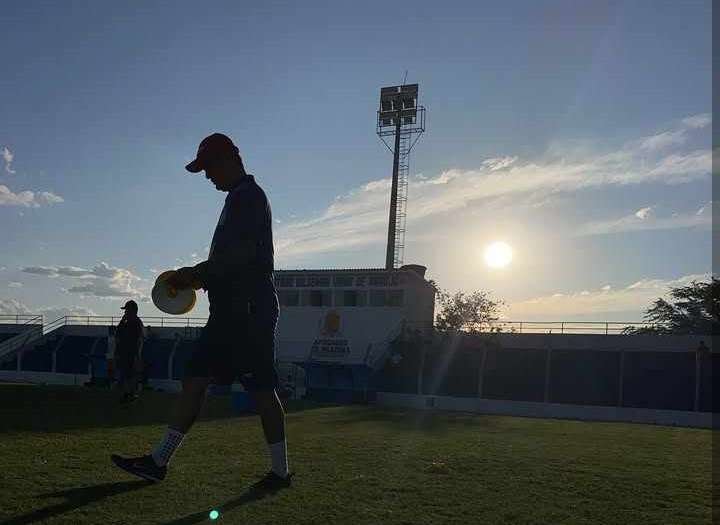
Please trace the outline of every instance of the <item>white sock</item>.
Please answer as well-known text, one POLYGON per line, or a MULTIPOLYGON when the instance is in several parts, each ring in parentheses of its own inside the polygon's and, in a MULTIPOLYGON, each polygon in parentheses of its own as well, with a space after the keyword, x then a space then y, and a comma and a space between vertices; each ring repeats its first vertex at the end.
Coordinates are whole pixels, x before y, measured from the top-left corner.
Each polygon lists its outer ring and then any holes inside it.
POLYGON ((284 478, 288 476, 287 447, 286 440, 268 445, 270 452, 272 464, 271 469, 275 474, 284 478))
POLYGON ((167 465, 174 452, 180 445, 184 437, 184 434, 172 428, 168 427, 164 439, 156 447, 152 452, 152 456, 155 462, 159 466, 163 466, 167 465))

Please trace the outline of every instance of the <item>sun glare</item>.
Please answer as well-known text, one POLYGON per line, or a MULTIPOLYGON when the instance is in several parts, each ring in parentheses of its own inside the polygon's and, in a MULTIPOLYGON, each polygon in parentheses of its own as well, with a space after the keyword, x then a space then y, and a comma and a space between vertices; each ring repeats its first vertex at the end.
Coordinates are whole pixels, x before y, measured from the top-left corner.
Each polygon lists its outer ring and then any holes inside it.
POLYGON ((484 258, 487 265, 493 268, 504 268, 511 262, 513 256, 512 249, 506 242, 494 242, 486 247, 484 253, 484 258))

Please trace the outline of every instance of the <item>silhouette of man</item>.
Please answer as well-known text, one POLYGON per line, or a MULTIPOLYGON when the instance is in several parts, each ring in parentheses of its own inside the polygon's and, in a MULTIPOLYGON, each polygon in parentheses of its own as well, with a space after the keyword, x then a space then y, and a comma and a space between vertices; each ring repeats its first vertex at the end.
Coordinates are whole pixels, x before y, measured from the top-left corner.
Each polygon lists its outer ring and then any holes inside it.
POLYGON ((202 406, 209 384, 228 385, 238 378, 253 396, 269 449, 271 470, 254 486, 259 489, 275 490, 291 486, 291 475, 288 470, 284 412, 276 392, 278 377, 275 365, 275 332, 279 311, 278 300, 273 279, 274 260, 271 211, 267 197, 252 175, 246 173, 238 149, 227 136, 217 133, 204 138, 198 147, 197 158, 185 167, 194 174, 202 171, 218 190, 228 193, 213 236, 207 260, 193 267, 181 267, 167 283, 176 289, 195 288, 207 289, 210 306, 210 317, 186 366, 181 394, 165 436, 151 454, 135 458, 112 457, 116 465, 137 476, 154 481, 164 480, 169 460, 192 426, 202 406))
POLYGON ((123 392, 122 403, 132 402, 138 398, 137 389, 138 379, 141 367, 142 351, 144 340, 144 326, 138 315, 138 305, 134 300, 128 300, 122 308, 125 312, 115 331, 115 349, 117 365, 119 374, 119 385, 123 392))

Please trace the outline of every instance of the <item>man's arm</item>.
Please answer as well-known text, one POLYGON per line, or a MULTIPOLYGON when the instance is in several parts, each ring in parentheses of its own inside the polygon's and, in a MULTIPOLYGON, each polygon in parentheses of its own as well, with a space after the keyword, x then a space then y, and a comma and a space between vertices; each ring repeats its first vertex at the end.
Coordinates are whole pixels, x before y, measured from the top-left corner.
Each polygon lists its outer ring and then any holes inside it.
POLYGON ((223 223, 216 232, 211 257, 207 260, 192 267, 181 268, 179 278, 189 286, 207 288, 212 285, 219 286, 240 278, 247 273, 248 266, 256 259, 257 251, 258 236, 266 220, 267 203, 261 195, 256 193, 234 195, 233 201, 228 203, 227 214, 223 223))
POLYGON ((232 242, 232 244, 224 247, 218 247, 213 255, 213 259, 204 261, 192 267, 192 273, 202 287, 207 288, 209 283, 220 283, 229 282, 243 275, 246 271, 248 266, 256 257, 257 248, 255 239, 237 239, 232 242))
POLYGON ((141 358, 142 356, 142 350, 144 345, 145 335, 145 329, 144 325, 140 319, 138 318, 139 331, 138 336, 137 346, 138 352, 138 357, 141 358))

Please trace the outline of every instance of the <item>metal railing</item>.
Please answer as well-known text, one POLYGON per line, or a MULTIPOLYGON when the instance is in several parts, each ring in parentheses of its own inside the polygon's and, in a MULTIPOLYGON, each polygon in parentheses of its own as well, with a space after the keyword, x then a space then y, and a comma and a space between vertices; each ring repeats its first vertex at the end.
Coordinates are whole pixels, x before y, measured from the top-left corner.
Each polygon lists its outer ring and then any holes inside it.
MULTIPOLYGON (((587 334, 621 334, 629 328, 648 328, 656 326, 652 323, 639 321, 627 322, 566 321, 565 321, 497 321, 489 325, 480 327, 478 331, 483 332, 495 331, 517 333, 587 334)), ((95 325, 114 326, 120 321, 121 316, 66 316, 54 320, 43 326, 43 333, 47 333, 61 326, 70 325, 80 325, 91 326, 95 325)), ((184 317, 145 316, 141 317, 145 326, 162 327, 196 327, 203 326, 207 321, 207 317, 184 317)), ((12 315, 0 315, 0 323, 25 324, 43 324, 43 315, 14 314, 12 315)), ((408 326, 421 325, 425 330, 430 323, 408 323, 408 326)))
MULTIPOLYGON (((33 343, 37 343, 45 336, 64 326, 114 326, 121 320, 122 316, 67 316, 61 317, 47 324, 43 324, 43 315, 29 316, 25 323, 29 327, 15 336, 0 343, 0 359, 33 343)), ((204 326, 208 318, 190 317, 170 317, 148 316, 142 318, 146 327, 150 326, 155 327, 187 328, 204 326)))
POLYGON ((0 314, 0 324, 13 324, 17 325, 36 324, 42 324, 43 320, 43 316, 35 314, 0 314))
MULTIPOLYGON (((496 321, 491 323, 479 325, 475 330, 464 329, 460 332, 489 333, 493 332, 523 334, 586 334, 609 335, 627 333, 629 329, 650 328, 659 326, 657 324, 646 322, 605 322, 583 321, 496 321)), ((430 322, 406 322, 406 328, 414 331, 418 330, 423 333, 432 332, 434 327, 430 322)))
POLYGON ((564 334, 602 334, 607 335, 624 333, 628 328, 650 328, 656 325, 652 323, 646 322, 594 322, 572 321, 499 321, 490 325, 502 332, 519 333, 541 333, 564 334))
MULTIPOLYGON (((47 333, 62 326, 116 326, 122 318, 122 316, 66 316, 55 320, 48 324, 44 329, 44 333, 47 333)), ((199 327, 204 326, 207 321, 207 317, 175 317, 153 316, 140 316, 141 319, 146 327, 150 326, 154 327, 199 327)))

